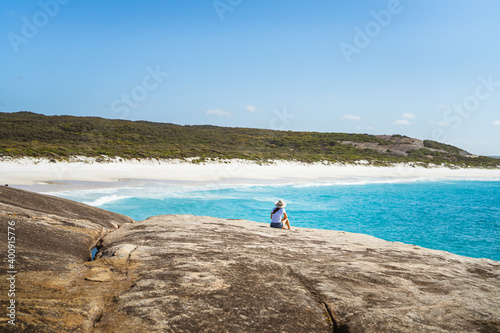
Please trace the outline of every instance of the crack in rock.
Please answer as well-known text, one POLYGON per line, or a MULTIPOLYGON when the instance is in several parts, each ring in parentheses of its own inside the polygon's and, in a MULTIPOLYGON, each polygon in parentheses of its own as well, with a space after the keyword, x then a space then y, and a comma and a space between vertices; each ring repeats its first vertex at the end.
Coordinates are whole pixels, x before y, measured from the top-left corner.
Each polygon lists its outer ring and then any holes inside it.
POLYGON ((290 276, 300 283, 310 294, 325 310, 332 325, 332 333, 350 333, 348 326, 344 324, 338 319, 336 319, 334 313, 329 305, 323 298, 320 292, 313 287, 312 282, 302 275, 298 273, 293 271, 289 266, 288 268, 290 276))

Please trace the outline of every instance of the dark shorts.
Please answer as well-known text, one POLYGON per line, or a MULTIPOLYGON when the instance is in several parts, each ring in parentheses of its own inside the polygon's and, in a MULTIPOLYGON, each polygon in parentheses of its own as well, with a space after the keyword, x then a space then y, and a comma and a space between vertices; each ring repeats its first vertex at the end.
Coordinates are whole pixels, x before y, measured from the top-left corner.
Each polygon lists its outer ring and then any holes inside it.
POLYGON ((273 221, 270 225, 271 227, 276 228, 281 228, 279 229, 283 228, 283 223, 279 222, 275 223, 273 221))

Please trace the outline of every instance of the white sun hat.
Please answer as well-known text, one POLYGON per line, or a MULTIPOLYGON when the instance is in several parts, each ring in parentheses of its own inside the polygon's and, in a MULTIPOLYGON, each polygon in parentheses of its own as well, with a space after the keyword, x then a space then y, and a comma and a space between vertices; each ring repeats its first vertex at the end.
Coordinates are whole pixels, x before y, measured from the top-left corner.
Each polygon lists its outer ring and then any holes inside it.
POLYGON ((275 206, 279 208, 283 208, 287 205, 286 204, 283 200, 280 199, 279 201, 275 203, 275 206))

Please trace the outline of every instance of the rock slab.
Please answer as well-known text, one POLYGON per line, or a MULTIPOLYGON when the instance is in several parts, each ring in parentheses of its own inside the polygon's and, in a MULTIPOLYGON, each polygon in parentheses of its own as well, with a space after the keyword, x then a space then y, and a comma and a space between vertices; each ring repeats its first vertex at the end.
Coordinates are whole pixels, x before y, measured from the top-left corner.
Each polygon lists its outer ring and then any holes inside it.
MULTIPOLYGON (((8 324, 4 315, 0 319, 0 332, 361 332, 459 332, 500 333, 500 262, 484 259, 476 259, 404 244, 384 241, 370 236, 333 231, 296 228, 295 232, 273 229, 266 224, 240 220, 231 220, 184 215, 157 216, 135 223, 129 218, 83 205, 27 192, 11 193, 0 190, 0 219, 3 229, 7 221, 14 219, 20 225, 17 324, 14 328, 8 324), (90 244, 99 240, 99 252, 95 261, 87 261, 90 244), (43 209, 45 199, 53 203, 43 209)), ((6 305, 6 282, 2 277, 0 301, 6 305)), ((0 255, 5 256, 6 243, 2 238, 0 255)))
MULTIPOLYGON (((0 302, 2 306, 0 313, 0 332, 53 332, 90 331, 96 316, 102 307, 96 306, 103 301, 90 286, 85 284, 91 250, 105 234, 125 223, 133 222, 132 218, 68 200, 7 187, 0 186, 0 257, 2 261, 0 268, 0 302), (9 222, 14 223, 15 247, 15 297, 8 297, 10 286, 6 278, 8 269, 7 260, 7 234, 9 222), (16 326, 9 325, 5 307, 12 298, 16 301, 16 326)), ((100 277, 94 275, 94 279, 106 279, 103 272, 100 277)))
POLYGON ((113 331, 119 321, 120 327, 159 332, 474 332, 500 332, 500 263, 490 260, 469 258, 410 245, 384 241, 370 236, 325 230, 299 229, 294 232, 269 228, 267 224, 193 216, 156 216, 141 222, 126 225, 104 237, 103 247, 114 251, 101 253, 101 260, 124 260, 122 256, 113 256, 122 249, 128 249, 128 274, 135 276, 131 288, 118 293, 112 305, 95 326, 96 330, 113 331))

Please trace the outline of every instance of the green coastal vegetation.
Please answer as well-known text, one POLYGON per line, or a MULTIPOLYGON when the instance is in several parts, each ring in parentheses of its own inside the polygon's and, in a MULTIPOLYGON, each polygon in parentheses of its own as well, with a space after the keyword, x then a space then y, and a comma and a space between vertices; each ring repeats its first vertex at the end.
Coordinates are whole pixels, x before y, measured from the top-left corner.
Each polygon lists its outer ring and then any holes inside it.
POLYGON ((280 160, 310 162, 322 161, 352 163, 363 160, 375 165, 386 165, 399 162, 413 162, 424 165, 435 164, 446 164, 452 167, 467 167, 500 168, 500 160, 489 157, 476 156, 456 147, 429 140, 419 140, 400 135, 380 135, 284 131, 246 128, 235 128, 204 125, 194 126, 184 126, 166 123, 106 119, 95 117, 57 116, 47 116, 30 112, 18 112, 14 113, 0 113, 0 156, 21 157, 43 157, 55 160, 63 160, 78 156, 94 157, 101 162, 105 156, 125 159, 146 158, 169 159, 183 159, 196 158, 193 162, 226 159, 242 159, 263 162, 271 160, 280 160))

